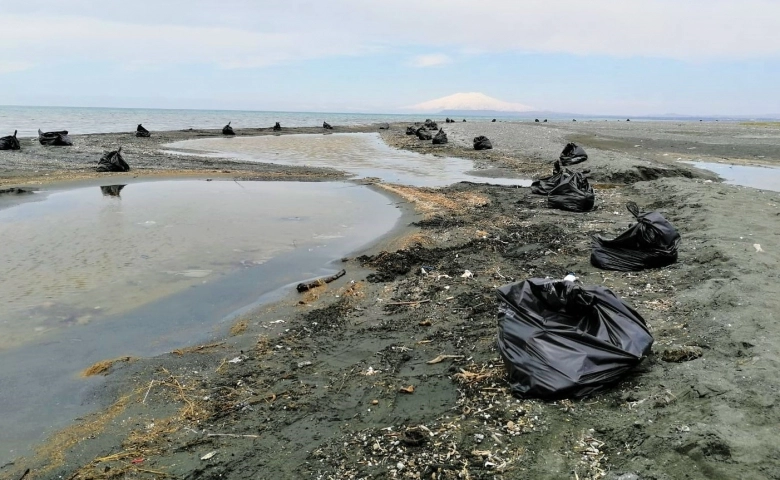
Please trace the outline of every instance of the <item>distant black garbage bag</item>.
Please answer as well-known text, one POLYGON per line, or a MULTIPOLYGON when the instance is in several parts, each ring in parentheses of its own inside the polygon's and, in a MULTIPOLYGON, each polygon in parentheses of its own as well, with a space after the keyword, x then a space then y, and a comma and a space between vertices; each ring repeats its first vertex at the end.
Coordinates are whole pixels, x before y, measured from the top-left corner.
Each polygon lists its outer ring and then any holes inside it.
POLYGON ((281 128, 280 122, 275 122, 275 124, 273 128, 273 131, 281 131, 282 127, 281 128))
POLYGON ((591 255, 591 264, 601 269, 621 271, 638 271, 648 268, 659 268, 675 263, 678 257, 678 250, 681 239, 680 235, 673 225, 669 222, 658 212, 640 213, 637 205, 629 201, 627 208, 638 222, 613 240, 609 240, 599 236, 594 236, 591 255))
POLYGON ((557 185, 548 193, 548 207, 575 212, 586 212, 592 210, 595 202, 595 192, 585 176, 578 172, 565 171, 561 177, 557 185))
POLYGON ((15 130, 13 135, 7 136, 0 138, 0 150, 20 150, 20 143, 17 138, 17 131, 15 130))
POLYGON ((68 131, 42 132, 39 128, 38 132, 39 136, 39 141, 41 145, 50 146, 72 146, 72 142, 69 136, 68 131))
POLYGON ((136 137, 140 137, 147 138, 151 136, 150 132, 144 127, 140 123, 137 127, 136 133, 136 137))
POLYGON ((389 123, 380 123, 379 125, 379 129, 384 129, 386 130, 390 128, 390 127, 389 123))
POLYGON ((427 129, 432 130, 434 131, 438 129, 438 126, 436 122, 430 119, 426 119, 424 123, 424 125, 427 129))
POLYGON ((416 133, 417 129, 413 126, 408 126, 406 130, 406 135, 416 135, 416 133))
POLYGON ((323 128, 326 129, 332 130, 333 128, 329 123, 325 122, 323 122, 323 128))
POLYGON ((228 124, 223 127, 222 132, 223 135, 235 135, 235 133, 233 129, 230 124, 232 123, 230 121, 228 124))
POLYGON ((121 146, 118 150, 109 152, 103 155, 99 161, 96 171, 99 172, 126 172, 130 170, 130 168, 121 155, 121 146))
POLYGON ((574 143, 568 143, 564 148, 559 157, 561 165, 565 166, 572 165, 586 161, 588 158, 588 156, 584 149, 574 143))
POLYGON ((432 143, 436 145, 442 144, 446 144, 448 143, 448 139, 447 134, 442 130, 444 129, 440 129, 437 133, 433 138, 432 143))
POLYGON ((493 148, 491 141, 487 137, 483 136, 478 136, 473 139, 473 145, 475 150, 484 150, 493 148))
POLYGON ((583 397, 613 384, 638 364, 651 350, 653 338, 640 315, 611 291, 601 286, 584 286, 571 281, 534 278, 521 282, 503 286, 496 290, 499 302, 498 319, 498 348, 506 366, 513 393, 527 397, 554 398, 583 397))
POLYGON ((424 126, 417 129, 416 134, 419 140, 432 140, 432 135, 424 126))

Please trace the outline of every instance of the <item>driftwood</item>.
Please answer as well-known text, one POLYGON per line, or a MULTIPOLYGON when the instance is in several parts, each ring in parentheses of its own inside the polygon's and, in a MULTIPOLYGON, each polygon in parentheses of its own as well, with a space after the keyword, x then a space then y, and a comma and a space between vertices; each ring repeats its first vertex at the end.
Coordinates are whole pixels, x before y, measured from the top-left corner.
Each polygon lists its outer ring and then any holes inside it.
POLYGON ((330 283, 342 277, 346 274, 346 270, 342 270, 333 275, 319 278, 313 281, 304 283, 299 283, 296 288, 298 292, 304 292, 325 284, 330 283))

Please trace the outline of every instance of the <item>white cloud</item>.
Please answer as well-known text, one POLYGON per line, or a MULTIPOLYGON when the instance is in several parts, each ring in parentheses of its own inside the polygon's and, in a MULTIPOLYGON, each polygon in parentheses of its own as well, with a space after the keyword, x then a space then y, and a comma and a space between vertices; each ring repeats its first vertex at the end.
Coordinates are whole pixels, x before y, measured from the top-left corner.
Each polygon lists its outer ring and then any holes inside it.
POLYGON ((17 61, 0 61, 0 74, 11 73, 23 71, 28 70, 34 67, 34 64, 29 62, 17 61))
POLYGON ((414 67, 421 68, 431 67, 444 65, 452 62, 452 59, 448 56, 444 54, 427 54, 425 55, 419 55, 413 58, 409 64, 409 65, 414 67))
MULTIPOLYGON (((317 58, 425 48, 461 52, 484 53, 512 51, 624 57, 639 56, 698 61, 780 57, 780 37, 777 33, 776 19, 780 18, 780 0, 621 0, 550 0, 543 2, 519 2, 515 0, 486 0, 475 7, 473 0, 396 0, 392 3, 355 0, 260 2, 245 0, 224 0, 219 2, 139 0, 119 2, 28 0, 24 2, 0 0, 0 58, 10 66, 79 61, 106 61, 129 65, 213 64, 225 68, 249 68, 317 58)), ((451 59, 440 53, 416 57, 410 64, 421 67, 439 65, 451 59)))

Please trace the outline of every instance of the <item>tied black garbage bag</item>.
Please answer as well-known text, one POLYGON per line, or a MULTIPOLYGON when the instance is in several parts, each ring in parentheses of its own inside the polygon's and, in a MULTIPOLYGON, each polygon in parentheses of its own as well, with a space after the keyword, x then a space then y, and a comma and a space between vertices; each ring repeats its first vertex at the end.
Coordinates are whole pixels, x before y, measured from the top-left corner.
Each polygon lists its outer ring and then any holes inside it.
POLYGON ((650 351, 653 340, 642 317, 607 288, 598 286, 586 287, 570 281, 534 278, 521 282, 503 286, 496 290, 499 302, 498 321, 498 348, 506 366, 513 393, 529 397, 551 398, 580 397, 588 395, 614 383, 638 364, 650 351))
POLYGON ((406 130, 406 135, 416 135, 416 128, 413 126, 408 126, 406 130))
POLYGON ((7 136, 0 138, 0 150, 20 150, 20 143, 16 137, 17 131, 15 130, 13 135, 7 136))
POLYGON ((436 122, 430 119, 426 119, 424 123, 424 125, 427 129, 432 130, 437 130, 438 126, 436 122))
POLYGON ((561 179, 564 174, 571 175, 571 171, 567 169, 561 169, 560 161, 555 161, 552 175, 548 177, 542 178, 532 182, 532 194, 547 195, 553 188, 559 184, 561 179))
POLYGON ((473 139, 473 145, 475 150, 484 150, 493 148, 491 141, 487 137, 483 136, 478 136, 473 139))
POLYGON ((647 268, 657 268, 666 266, 676 262, 678 255, 678 249, 681 238, 677 230, 659 212, 652 212, 641 214, 635 202, 628 202, 627 209, 636 217, 637 223, 613 240, 609 240, 599 236, 594 236, 591 257, 591 264, 602 269, 622 271, 638 271, 647 268))
POLYGON ((565 171, 562 175, 557 185, 548 193, 548 207, 575 212, 584 212, 592 210, 595 202, 595 192, 585 176, 578 172, 573 173, 569 171, 565 171))
POLYGON ((223 135, 235 135, 235 133, 233 129, 230 124, 232 123, 230 121, 228 124, 223 127, 222 132, 223 135))
POLYGON ((72 142, 69 136, 67 131, 48 132, 44 133, 39 129, 38 131, 40 144, 46 146, 72 146, 72 142))
POLYGON ((559 157, 561 165, 565 166, 572 165, 586 161, 588 158, 588 156, 584 149, 574 143, 568 143, 563 150, 559 157))
POLYGON ((124 160, 121 154, 121 147, 116 151, 112 151, 107 153, 102 156, 96 168, 96 172, 126 172, 130 170, 129 165, 124 160))
POLYGON ((429 133, 425 127, 420 127, 416 132, 418 139, 423 140, 431 140, 432 136, 430 132, 429 133))
POLYGON ((278 132, 282 130, 282 124, 278 122, 277 121, 274 125, 274 132, 278 132))
POLYGON ((433 138, 432 144, 447 144, 448 142, 448 138, 445 132, 443 132, 443 129, 439 129, 437 133, 433 138))
POLYGON ((384 129, 386 130, 390 128, 390 127, 389 123, 380 123, 379 125, 379 129, 384 129))
POLYGON ((149 131, 144 127, 140 123, 137 127, 136 133, 136 137, 141 137, 146 138, 151 136, 149 131))
POLYGON ((325 122, 323 122, 323 128, 325 129, 332 130, 333 128, 329 123, 325 122))

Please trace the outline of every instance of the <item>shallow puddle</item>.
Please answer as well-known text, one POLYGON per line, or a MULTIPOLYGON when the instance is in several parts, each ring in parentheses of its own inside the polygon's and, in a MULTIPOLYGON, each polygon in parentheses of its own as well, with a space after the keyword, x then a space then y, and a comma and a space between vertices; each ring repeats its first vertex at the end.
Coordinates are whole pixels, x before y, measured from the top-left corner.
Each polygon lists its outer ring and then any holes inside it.
POLYGON ((0 289, 3 315, 0 319, 0 412, 3 433, 0 438, 0 465, 90 408, 83 399, 97 379, 79 379, 79 372, 96 361, 122 356, 151 356, 201 342, 222 334, 232 313, 289 284, 337 270, 328 264, 390 231, 402 215, 389 198, 366 187, 345 183, 161 181, 87 188, 36 194, 36 198, 0 210, 0 234, 4 240, 0 261, 5 274, 0 289))
POLYGON ((712 171, 724 179, 725 183, 729 184, 745 186, 759 189, 775 191, 780 191, 780 168, 765 166, 750 166, 703 162, 685 162, 697 168, 712 171))
POLYGON ((386 182, 417 186, 444 186, 463 181, 508 185, 530 186, 532 180, 512 178, 495 178, 478 175, 471 160, 448 157, 440 157, 391 148, 384 143, 378 134, 351 133, 320 135, 311 134, 199 139, 172 143, 166 146, 173 150, 216 154, 242 160, 301 166, 326 167, 345 171, 362 178, 378 178, 386 182))

